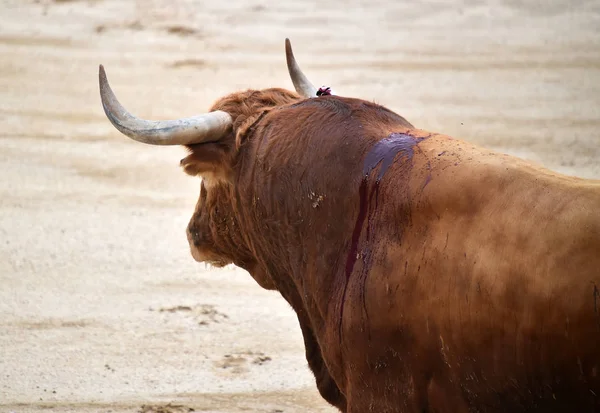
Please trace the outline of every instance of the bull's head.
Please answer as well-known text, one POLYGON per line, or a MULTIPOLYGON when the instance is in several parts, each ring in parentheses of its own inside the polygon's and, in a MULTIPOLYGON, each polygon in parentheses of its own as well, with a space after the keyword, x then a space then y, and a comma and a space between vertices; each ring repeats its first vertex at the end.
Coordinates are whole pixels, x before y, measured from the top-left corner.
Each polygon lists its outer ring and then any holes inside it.
POLYGON ((207 113, 183 119, 158 121, 143 120, 132 115, 120 104, 110 87, 102 64, 99 73, 100 93, 105 113, 113 125, 126 136, 144 143, 156 145, 184 145, 191 151, 190 155, 180 161, 186 174, 202 177, 200 196, 187 229, 187 233, 192 255, 198 262, 206 262, 219 267, 232 263, 248 270, 260 285, 266 288, 273 288, 270 277, 255 260, 252 247, 242 233, 235 202, 238 159, 240 149, 251 135, 252 128, 262 115, 276 107, 296 102, 304 98, 317 97, 317 90, 302 72, 295 60, 290 43, 286 38, 286 53, 288 69, 297 94, 283 89, 251 90, 232 94, 217 101, 207 113))

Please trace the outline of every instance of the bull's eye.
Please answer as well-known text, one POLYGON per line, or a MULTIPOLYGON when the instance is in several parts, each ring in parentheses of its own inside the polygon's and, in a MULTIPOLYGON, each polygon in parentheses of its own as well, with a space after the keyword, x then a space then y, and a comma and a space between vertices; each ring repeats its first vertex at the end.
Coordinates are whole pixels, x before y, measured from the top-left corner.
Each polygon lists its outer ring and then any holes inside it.
POLYGON ((201 238, 202 238, 201 235, 200 231, 194 228, 190 228, 189 230, 189 234, 194 244, 196 245, 200 244, 201 238))

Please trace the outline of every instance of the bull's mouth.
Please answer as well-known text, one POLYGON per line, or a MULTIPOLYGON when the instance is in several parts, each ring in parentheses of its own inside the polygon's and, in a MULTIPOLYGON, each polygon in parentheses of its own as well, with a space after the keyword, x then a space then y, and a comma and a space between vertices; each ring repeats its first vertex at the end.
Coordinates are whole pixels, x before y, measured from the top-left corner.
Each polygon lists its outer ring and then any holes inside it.
POLYGON ((212 259, 210 260, 204 260, 204 262, 214 267, 218 268, 222 268, 230 264, 230 263, 224 260, 217 259, 217 260, 212 259))
POLYGON ((192 249, 192 256, 196 261, 200 263, 204 263, 217 268, 222 268, 232 263, 223 259, 200 254, 194 249, 192 249))
POLYGON ((213 266, 213 267, 222 268, 232 263, 229 261, 206 251, 201 251, 201 249, 191 243, 190 248, 191 254, 195 261, 213 266))

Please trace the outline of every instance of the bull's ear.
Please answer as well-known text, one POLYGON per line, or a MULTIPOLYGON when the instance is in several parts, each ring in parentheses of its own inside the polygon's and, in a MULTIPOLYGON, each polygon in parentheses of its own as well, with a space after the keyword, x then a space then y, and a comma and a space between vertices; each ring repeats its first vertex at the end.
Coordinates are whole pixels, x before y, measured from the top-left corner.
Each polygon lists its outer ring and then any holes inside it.
POLYGON ((186 174, 193 176, 200 176, 204 178, 216 179, 220 181, 231 181, 232 173, 232 160, 231 149, 228 145, 218 142, 213 142, 187 146, 188 150, 192 153, 181 160, 180 165, 186 174))

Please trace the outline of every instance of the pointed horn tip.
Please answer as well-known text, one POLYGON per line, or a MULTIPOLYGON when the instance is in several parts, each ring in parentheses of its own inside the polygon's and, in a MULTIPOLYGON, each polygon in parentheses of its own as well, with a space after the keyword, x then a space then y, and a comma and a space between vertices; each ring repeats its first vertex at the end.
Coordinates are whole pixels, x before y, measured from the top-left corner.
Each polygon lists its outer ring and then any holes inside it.
POLYGON ((103 65, 101 63, 99 66, 99 81, 101 89, 103 89, 107 84, 108 86, 108 82, 105 70, 103 65))

